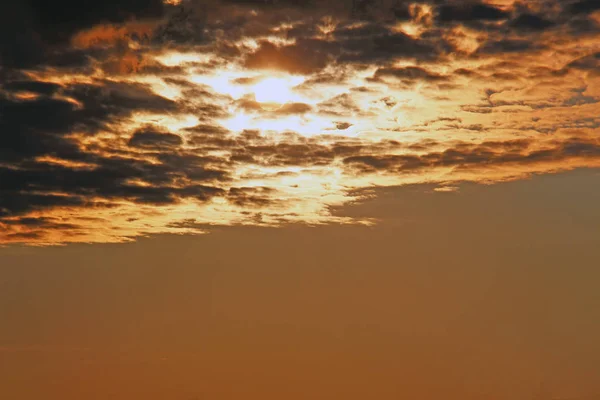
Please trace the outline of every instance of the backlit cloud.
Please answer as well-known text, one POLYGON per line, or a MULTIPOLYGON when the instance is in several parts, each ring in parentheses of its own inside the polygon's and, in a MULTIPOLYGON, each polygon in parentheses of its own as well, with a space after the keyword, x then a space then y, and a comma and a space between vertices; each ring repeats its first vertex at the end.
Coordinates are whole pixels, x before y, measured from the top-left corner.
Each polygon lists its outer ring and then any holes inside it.
POLYGON ((287 223, 374 223, 333 214, 333 208, 360 199, 358 189, 426 182, 439 184, 440 191, 454 191, 460 181, 491 183, 575 168, 600 166, 600 8, 590 1, 544 1, 523 3, 510 1, 439 1, 405 2, 400 0, 268 1, 159 1, 103 2, 103 6, 78 6, 59 16, 60 2, 31 2, 3 12, 0 45, 0 243, 57 244, 71 242, 118 242, 158 233, 201 233, 215 225, 279 225, 287 223), (25 29, 18 28, 14 18, 24 21, 25 29))

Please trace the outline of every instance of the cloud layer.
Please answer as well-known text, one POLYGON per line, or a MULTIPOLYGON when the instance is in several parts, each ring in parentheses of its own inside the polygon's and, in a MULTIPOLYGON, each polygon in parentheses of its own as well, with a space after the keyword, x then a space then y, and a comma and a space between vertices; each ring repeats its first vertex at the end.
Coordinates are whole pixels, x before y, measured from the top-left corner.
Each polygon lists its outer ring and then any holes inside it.
POLYGON ((429 182, 449 187, 460 180, 490 183, 569 169, 600 166, 600 8, 592 1, 542 1, 522 3, 508 0, 406 2, 399 0, 340 0, 320 2, 294 0, 152 1, 103 2, 101 6, 31 1, 2 11, 0 51, 0 243, 56 244, 70 242, 117 242, 157 233, 200 233, 215 225, 277 225, 285 223, 372 223, 332 214, 332 208, 358 199, 359 188, 429 182), (18 29, 16 21, 24 21, 25 29, 18 29))

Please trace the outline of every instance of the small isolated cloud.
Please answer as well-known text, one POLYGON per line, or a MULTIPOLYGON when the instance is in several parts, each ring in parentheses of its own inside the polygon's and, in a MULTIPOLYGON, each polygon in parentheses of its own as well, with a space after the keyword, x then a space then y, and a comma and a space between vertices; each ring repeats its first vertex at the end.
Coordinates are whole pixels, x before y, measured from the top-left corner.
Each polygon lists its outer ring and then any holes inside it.
POLYGON ((453 193, 459 191, 460 188, 457 186, 441 186, 434 188, 435 193, 436 192, 445 193, 453 193))

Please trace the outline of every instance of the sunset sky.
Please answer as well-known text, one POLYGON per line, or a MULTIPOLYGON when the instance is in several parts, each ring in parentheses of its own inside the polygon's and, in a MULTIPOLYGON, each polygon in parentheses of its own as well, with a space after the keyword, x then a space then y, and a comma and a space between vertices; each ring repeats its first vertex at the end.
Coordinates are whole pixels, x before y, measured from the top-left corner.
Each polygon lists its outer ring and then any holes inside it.
POLYGON ((449 400, 600 400, 600 0, 422 0, 79 0, 14 0, 0 4, 0 398, 12 400, 374 399, 449 400))

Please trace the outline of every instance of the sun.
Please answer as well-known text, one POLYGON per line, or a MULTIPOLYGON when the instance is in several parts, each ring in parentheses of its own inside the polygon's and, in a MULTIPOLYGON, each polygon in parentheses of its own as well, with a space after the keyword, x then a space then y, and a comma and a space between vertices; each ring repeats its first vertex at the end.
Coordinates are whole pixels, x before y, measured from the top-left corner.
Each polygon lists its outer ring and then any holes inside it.
POLYGON ((284 104, 290 102, 294 102, 299 100, 299 96, 293 92, 293 88, 304 81, 304 77, 268 77, 260 81, 252 86, 251 91, 254 93, 256 101, 262 103, 275 103, 284 104))

